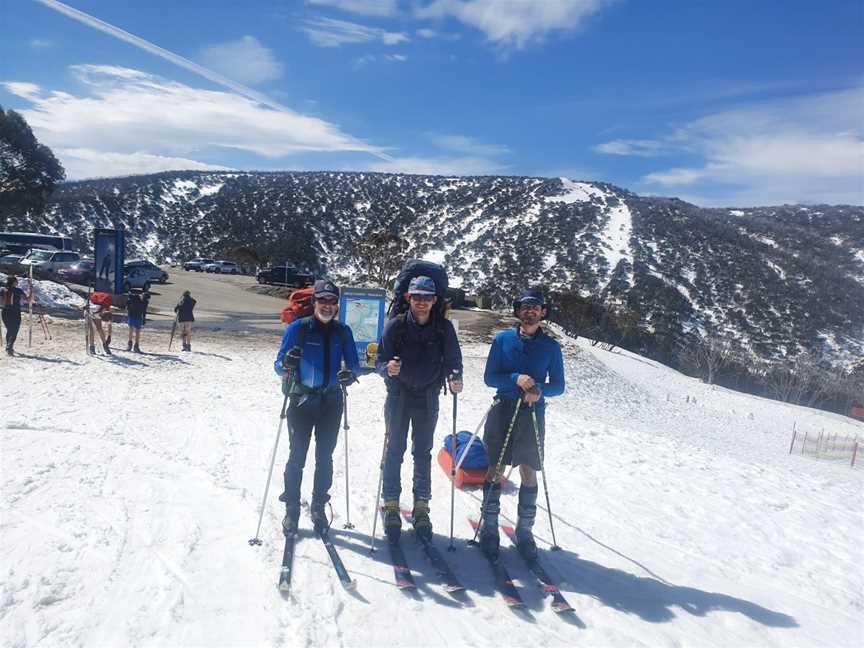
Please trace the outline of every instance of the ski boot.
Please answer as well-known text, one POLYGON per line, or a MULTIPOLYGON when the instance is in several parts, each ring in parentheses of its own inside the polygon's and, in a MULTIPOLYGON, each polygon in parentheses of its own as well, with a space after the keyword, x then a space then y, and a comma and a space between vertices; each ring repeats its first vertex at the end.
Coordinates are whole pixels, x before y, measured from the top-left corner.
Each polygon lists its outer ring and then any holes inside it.
POLYGON ((7 355, 11 356, 10 357, 14 356, 14 351, 11 347, 7 347, 6 350, 7 355))
POLYGON ((112 355, 112 353, 110 350, 108 341, 106 340, 104 344, 103 345, 103 349, 106 355, 112 355))
POLYGON ((127 349, 126 347, 127 352, 131 352, 133 349, 133 343, 130 339, 127 343, 127 349))
POLYGON ((385 500, 384 505, 384 532, 391 544, 395 544, 399 542, 401 531, 401 516, 399 500, 385 500))
POLYGON ((432 541, 432 527, 429 515, 429 502, 425 500, 415 500, 412 516, 412 523, 417 537, 424 543, 432 541))
POLYGON ((532 531, 536 516, 536 502, 538 494, 538 486, 529 487, 522 485, 519 490, 518 519, 515 531, 517 549, 526 561, 530 562, 537 559, 537 547, 532 531))
POLYGON ((141 354, 142 352, 139 345, 137 344, 135 344, 133 349, 135 353, 141 354))
POLYGON ((481 549, 490 560, 497 561, 499 556, 500 538, 498 524, 498 518, 500 511, 500 500, 501 488, 500 484, 493 484, 486 481, 483 486, 485 507, 481 512, 482 517, 480 526, 479 543, 481 549))
POLYGON ((89 347, 89 354, 92 355, 96 355, 95 345, 93 344, 92 343, 89 347))
POLYGON ((325 511, 325 502, 321 502, 313 500, 310 506, 310 515, 315 532, 324 535, 329 531, 330 524, 325 511))
POLYGON ((298 531, 299 527, 299 523, 300 507, 293 505, 286 505, 286 514, 282 522, 283 534, 287 536, 295 535, 298 531))

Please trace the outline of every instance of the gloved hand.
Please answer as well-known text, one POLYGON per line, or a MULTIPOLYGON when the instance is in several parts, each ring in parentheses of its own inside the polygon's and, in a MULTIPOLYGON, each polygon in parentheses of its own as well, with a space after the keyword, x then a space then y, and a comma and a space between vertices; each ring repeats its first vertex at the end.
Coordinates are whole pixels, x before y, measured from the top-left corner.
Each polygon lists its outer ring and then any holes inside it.
POLYGON ((463 384, 462 375, 455 369, 448 378, 448 383, 450 390, 452 394, 457 394, 461 392, 463 388, 463 384))
POLYGON ((526 390, 523 396, 523 399, 527 404, 532 405, 539 400, 542 394, 541 388, 535 383, 530 388, 526 390))
POLYGON ((298 368, 302 355, 302 351, 300 347, 296 346, 290 349, 283 357, 282 362, 282 366, 285 371, 290 373, 294 371, 298 368))
POLYGON ((351 370, 346 368, 341 370, 337 373, 337 380, 342 387, 347 387, 357 382, 357 375, 351 370))

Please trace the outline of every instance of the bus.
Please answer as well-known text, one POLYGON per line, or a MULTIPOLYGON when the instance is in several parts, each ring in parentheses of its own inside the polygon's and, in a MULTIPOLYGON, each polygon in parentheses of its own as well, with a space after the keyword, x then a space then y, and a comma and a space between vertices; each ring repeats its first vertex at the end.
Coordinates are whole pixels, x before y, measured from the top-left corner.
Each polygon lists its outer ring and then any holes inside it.
POLYGON ((66 251, 74 251, 75 247, 73 240, 69 237, 53 235, 47 235, 35 233, 15 232, 0 232, 0 250, 6 250, 10 253, 18 253, 23 254, 32 249, 44 249, 66 251))

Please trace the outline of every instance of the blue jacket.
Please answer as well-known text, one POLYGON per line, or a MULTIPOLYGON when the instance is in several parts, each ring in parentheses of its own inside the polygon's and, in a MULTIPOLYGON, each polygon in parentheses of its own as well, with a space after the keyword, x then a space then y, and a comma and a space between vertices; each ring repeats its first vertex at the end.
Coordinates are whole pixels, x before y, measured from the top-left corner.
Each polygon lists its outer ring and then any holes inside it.
POLYGON ((299 340, 298 335, 301 325, 306 327, 305 336, 299 368, 300 387, 315 390, 326 388, 334 390, 338 388, 337 373, 340 369, 343 359, 350 370, 357 372, 359 368, 358 356, 351 328, 337 321, 333 321, 327 325, 323 325, 314 316, 293 321, 286 329, 273 367, 278 375, 284 376, 285 372, 282 366, 282 360, 287 351, 297 345, 299 340), (329 339, 329 366, 325 368, 325 343, 329 339))
POLYGON ((390 319, 385 326, 377 356, 376 369, 388 383, 388 387, 399 385, 413 393, 418 394, 433 387, 440 388, 443 380, 455 370, 461 375, 463 369, 461 352, 454 327, 449 320, 443 319, 440 325, 432 318, 428 324, 421 326, 415 322, 409 310, 404 319, 404 324, 400 324, 398 316, 390 319), (387 373, 387 363, 397 355, 403 362, 399 376, 391 379, 387 373), (443 337, 439 331, 438 326, 442 326, 443 337))
POLYGON ((520 374, 526 374, 532 377, 542 391, 542 395, 536 406, 538 411, 543 411, 546 397, 559 396, 565 391, 565 382, 562 352, 559 344, 540 329, 532 339, 524 340, 519 336, 517 328, 513 328, 497 334, 490 349, 485 368, 484 379, 487 386, 497 389, 497 395, 502 398, 513 400, 521 397, 522 391, 516 382, 520 374))

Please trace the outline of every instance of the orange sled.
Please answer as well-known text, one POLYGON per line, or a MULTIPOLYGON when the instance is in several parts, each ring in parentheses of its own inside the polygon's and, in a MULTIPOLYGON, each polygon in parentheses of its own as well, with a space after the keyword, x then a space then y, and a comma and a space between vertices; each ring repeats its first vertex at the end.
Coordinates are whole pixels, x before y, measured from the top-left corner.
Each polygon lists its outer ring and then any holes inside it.
MULTIPOLYGON (((482 486, 486 478, 487 469, 479 468, 459 468, 456 472, 454 483, 456 488, 462 488, 467 485, 469 486, 476 485, 482 486)), ((438 456, 438 462, 445 474, 450 478, 452 467, 452 457, 446 448, 442 447, 439 451, 438 456)), ((503 484, 507 479, 502 475, 499 482, 503 484)))

